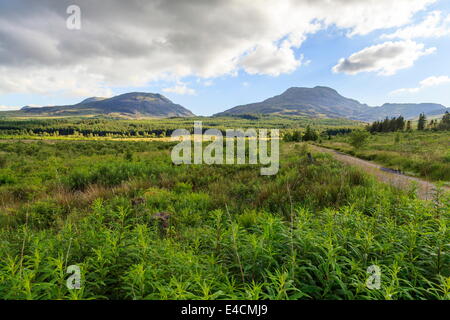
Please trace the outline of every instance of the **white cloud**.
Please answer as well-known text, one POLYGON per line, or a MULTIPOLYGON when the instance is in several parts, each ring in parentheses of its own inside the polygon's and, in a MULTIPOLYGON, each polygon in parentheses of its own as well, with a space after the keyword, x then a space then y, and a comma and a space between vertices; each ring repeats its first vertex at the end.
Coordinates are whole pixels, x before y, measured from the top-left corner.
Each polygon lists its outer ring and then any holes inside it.
POLYGON ((437 2, 433 0, 416 1, 388 0, 352 0, 330 1, 324 0, 314 1, 310 1, 324 6, 325 19, 324 20, 326 24, 334 24, 340 28, 349 28, 349 36, 361 35, 365 35, 375 30, 402 26, 411 22, 412 16, 417 12, 424 9, 430 4, 437 2))
POLYGON ((48 95, 46 94, 57 93, 63 96, 70 97, 89 97, 94 96, 109 97, 113 95, 112 90, 105 86, 102 75, 89 73, 84 67, 70 67, 66 68, 62 67, 57 70, 50 68, 39 68, 35 67, 23 68, 16 68, 13 73, 9 68, 0 66, 0 74, 8 76, 0 77, 0 93, 30 93, 48 95))
POLYGON ((342 58, 337 65, 332 68, 333 72, 337 73, 341 72, 353 75, 363 72, 376 72, 380 75, 384 75, 386 76, 395 74, 399 70, 411 67, 419 57, 435 52, 436 48, 429 48, 425 49, 423 44, 408 40, 408 41, 387 42, 369 47, 353 54, 348 58, 342 58))
POLYGON ((135 1, 110 0, 105 6, 86 0, 76 1, 81 8, 82 30, 66 30, 66 2, 58 0, 33 1, 15 0, 13 6, 0 2, 0 74, 9 76, 0 78, 0 93, 34 93, 76 95, 109 95, 114 86, 144 86, 153 81, 182 79, 188 76, 208 78, 237 74, 241 70, 254 74, 277 75, 292 72, 301 65, 301 55, 294 54, 294 49, 299 48, 308 35, 332 25, 344 30, 350 36, 367 34, 378 29, 405 26, 415 14, 437 0, 317 0, 255 1, 233 0, 195 0, 189 1, 169 0, 135 1))
POLYGON ((262 74, 274 76, 277 76, 283 73, 290 73, 296 70, 301 64, 301 59, 296 59, 294 52, 290 47, 286 46, 279 48, 272 44, 264 44, 252 50, 249 54, 242 58, 240 64, 247 73, 252 74, 262 74))
POLYGON ((404 88, 393 91, 389 94, 394 95, 396 95, 406 93, 416 93, 425 88, 437 86, 448 83, 450 83, 450 77, 446 76, 431 76, 421 81, 418 87, 412 88, 404 88))
POLYGON ((196 91, 194 89, 187 87, 187 85, 183 83, 179 83, 175 85, 175 86, 163 89, 163 92, 173 93, 181 95, 195 95, 196 93, 196 91))
POLYGON ((400 29, 393 33, 389 34, 383 34, 380 38, 389 39, 402 39, 427 38, 432 37, 436 38, 448 35, 450 34, 450 14, 445 18, 440 11, 434 11, 428 14, 428 15, 421 23, 400 29))

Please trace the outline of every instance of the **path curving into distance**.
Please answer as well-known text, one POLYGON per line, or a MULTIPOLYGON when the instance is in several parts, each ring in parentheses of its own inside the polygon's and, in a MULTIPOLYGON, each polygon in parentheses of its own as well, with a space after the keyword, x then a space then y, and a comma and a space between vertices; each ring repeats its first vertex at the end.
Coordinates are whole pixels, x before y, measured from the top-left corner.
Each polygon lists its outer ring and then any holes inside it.
MULTIPOLYGON (((408 176, 394 171, 372 162, 368 161, 339 152, 335 150, 317 146, 315 145, 309 145, 316 151, 330 154, 337 160, 348 165, 351 165, 360 168, 364 171, 375 176, 380 181, 401 189, 405 190, 409 189, 412 183, 416 183, 417 187, 417 195, 420 199, 427 200, 433 199, 436 187, 434 184, 419 178, 408 176)), ((444 191, 450 191, 450 188, 444 187, 444 191)))

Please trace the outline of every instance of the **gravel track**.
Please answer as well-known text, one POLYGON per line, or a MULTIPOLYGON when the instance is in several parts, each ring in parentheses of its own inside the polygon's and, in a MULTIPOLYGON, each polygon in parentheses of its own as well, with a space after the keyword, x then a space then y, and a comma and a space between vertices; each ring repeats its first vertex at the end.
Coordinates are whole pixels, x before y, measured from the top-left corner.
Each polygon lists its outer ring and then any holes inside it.
MULTIPOLYGON (((334 150, 312 145, 313 150, 320 152, 332 154, 334 158, 343 163, 361 168, 366 172, 375 176, 380 181, 394 186, 403 190, 408 190, 414 182, 417 186, 417 196, 424 200, 429 200, 433 199, 437 187, 432 183, 418 178, 409 176, 396 172, 395 171, 381 166, 377 164, 348 155, 342 153, 334 150)), ((444 187, 444 191, 450 191, 450 188, 444 187)))

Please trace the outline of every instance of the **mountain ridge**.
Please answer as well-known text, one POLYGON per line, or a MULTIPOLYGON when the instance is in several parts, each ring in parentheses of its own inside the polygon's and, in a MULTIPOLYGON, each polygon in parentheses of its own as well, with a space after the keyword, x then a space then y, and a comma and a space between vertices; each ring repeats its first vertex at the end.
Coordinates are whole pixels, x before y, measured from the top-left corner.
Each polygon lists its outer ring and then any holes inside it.
POLYGON ((373 121, 401 115, 408 119, 416 117, 421 113, 429 114, 443 113, 450 109, 440 104, 430 103, 409 104, 407 103, 386 103, 381 106, 372 107, 362 103, 354 99, 347 98, 341 95, 333 88, 322 86, 317 86, 312 88, 300 87, 291 87, 280 94, 259 102, 242 105, 237 106, 216 114, 213 116, 220 116, 250 114, 263 114, 294 115, 305 116, 315 118, 344 118, 363 121, 373 121))
POLYGON ((166 97, 158 93, 134 92, 130 92, 109 98, 99 97, 90 97, 76 104, 71 105, 55 106, 33 107, 23 107, 19 112, 28 115, 49 115, 53 116, 82 115, 100 114, 105 115, 111 115, 116 114, 124 116, 135 117, 145 116, 148 117, 188 117, 195 116, 191 111, 180 105, 174 103, 166 97))
MULTIPOLYGON (((282 93, 259 102, 236 106, 212 116, 230 116, 256 114, 299 116, 314 118, 343 118, 353 120, 370 122, 383 119, 387 117, 397 117, 401 115, 406 119, 416 119, 421 112, 431 116, 443 114, 450 109, 440 104, 434 103, 386 103, 381 106, 371 106, 362 103, 357 100, 345 97, 332 88, 324 86, 317 86, 312 88, 300 87, 292 87, 287 89, 282 93)), ((160 93, 130 92, 108 98, 102 97, 89 97, 76 104, 70 105, 37 107, 25 106, 18 111, 4 111, 13 116, 72 116, 103 115, 138 118, 145 117, 165 118, 172 117, 191 117, 195 116, 191 111, 178 104, 174 103, 169 99, 160 93)))

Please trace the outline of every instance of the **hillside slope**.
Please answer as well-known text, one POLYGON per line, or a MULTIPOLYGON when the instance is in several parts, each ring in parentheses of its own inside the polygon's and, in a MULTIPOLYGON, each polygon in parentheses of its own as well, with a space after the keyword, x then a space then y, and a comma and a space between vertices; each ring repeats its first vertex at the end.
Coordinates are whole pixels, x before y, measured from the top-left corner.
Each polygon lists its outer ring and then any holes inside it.
POLYGON ((172 101, 160 94, 136 92, 119 95, 111 98, 106 98, 94 97, 86 99, 79 103, 74 105, 38 107, 25 107, 15 113, 18 115, 29 116, 71 116, 94 115, 120 115, 134 117, 144 116, 145 117, 189 117, 194 115, 191 111, 178 104, 174 104, 172 101))
POLYGON ((356 119, 363 120, 381 120, 387 117, 395 117, 402 116, 407 119, 412 119, 417 118, 420 113, 423 113, 430 116, 438 114, 444 114, 447 109, 446 107, 440 104, 429 103, 409 104, 406 103, 402 104, 385 103, 380 107, 371 108, 364 112, 358 115, 356 119))
POLYGON ((442 105, 429 103, 413 104, 385 104, 380 107, 371 107, 356 100, 344 97, 335 90, 327 87, 317 86, 313 88, 293 87, 281 94, 265 100, 261 102, 238 106, 214 115, 217 116, 224 116, 248 114, 265 114, 288 115, 296 115, 314 118, 343 118, 366 121, 372 121, 401 115, 408 119, 416 118, 420 113, 431 114, 443 114, 447 108, 442 105))
POLYGON ((355 100, 346 98, 340 95, 336 90, 326 87, 304 88, 298 87, 294 87, 287 90, 280 95, 267 99, 262 102, 238 106, 218 114, 216 116, 232 115, 241 114, 252 113, 305 116, 317 118, 351 118, 362 112, 366 111, 369 107, 360 103, 355 100))

